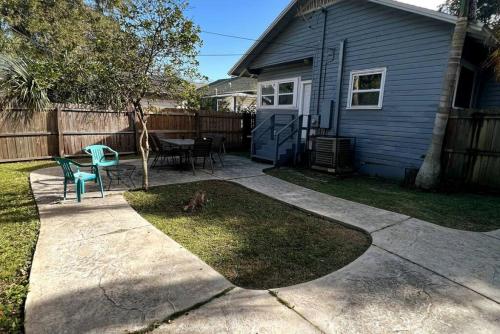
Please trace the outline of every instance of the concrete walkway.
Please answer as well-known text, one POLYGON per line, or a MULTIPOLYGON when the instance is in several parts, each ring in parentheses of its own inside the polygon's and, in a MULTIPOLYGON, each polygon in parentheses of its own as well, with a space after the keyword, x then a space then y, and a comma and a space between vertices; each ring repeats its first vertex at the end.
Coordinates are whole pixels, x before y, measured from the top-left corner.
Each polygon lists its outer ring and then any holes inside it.
MULTIPOLYGON (((215 174, 168 171, 151 171, 151 185, 157 185, 211 179, 229 180, 294 206, 363 230, 372 235, 373 243, 366 253, 344 268, 316 280, 298 285, 267 291, 248 290, 235 287, 217 272, 146 221, 129 206, 121 194, 124 189, 115 188, 103 199, 91 191, 80 205, 71 200, 61 203, 62 187, 59 168, 50 168, 37 171, 31 174, 32 187, 40 212, 41 228, 30 277, 30 290, 26 304, 25 328, 27 333, 119 333, 143 330, 164 333, 378 333, 398 332, 419 333, 500 333, 500 230, 487 233, 466 232, 449 229, 398 214, 318 193, 263 174, 262 169, 267 166, 236 157, 227 157, 225 169, 217 169, 215 174)), ((140 174, 135 183, 140 184, 140 174)))

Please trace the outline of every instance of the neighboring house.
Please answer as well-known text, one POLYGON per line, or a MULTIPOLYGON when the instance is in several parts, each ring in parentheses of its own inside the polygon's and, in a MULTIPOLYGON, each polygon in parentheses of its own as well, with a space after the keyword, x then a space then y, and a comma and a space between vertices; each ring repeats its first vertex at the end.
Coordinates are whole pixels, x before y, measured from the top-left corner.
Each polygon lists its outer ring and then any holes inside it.
POLYGON ((160 110, 165 109, 180 109, 184 106, 183 101, 179 101, 166 98, 159 96, 147 96, 141 100, 141 104, 143 108, 148 109, 160 110))
MULTIPOLYGON (((456 17, 390 0, 341 1, 337 0, 295 0, 287 7, 230 71, 230 75, 258 78, 257 119, 258 131, 268 129, 274 134, 254 136, 256 157, 272 161, 276 158, 274 136, 291 119, 290 115, 311 115, 311 135, 318 134, 356 137, 356 163, 360 172, 402 179, 407 168, 419 169, 429 146, 447 64, 456 17)), ((496 82, 491 72, 481 71, 480 66, 488 53, 488 46, 497 42, 487 28, 477 22, 470 24, 463 57, 460 76, 456 91, 455 108, 487 108, 500 106, 500 83, 496 82)), ((291 139, 279 147, 278 156, 290 154, 291 139)))
MULTIPOLYGON (((147 94, 141 101, 142 108, 146 108, 157 111, 160 111, 164 109, 179 109, 186 108, 186 102, 173 99, 169 98, 167 94, 162 95, 162 94, 157 95, 151 94, 147 94)), ((207 84, 201 83, 191 83, 198 89, 203 88, 207 84)), ((158 83, 159 85, 162 83, 158 83)))
POLYGON ((250 109, 255 108, 257 89, 257 80, 252 78, 244 77, 233 77, 235 78, 221 79, 213 82, 202 88, 202 109, 207 109, 213 111, 229 111, 238 112, 250 109))

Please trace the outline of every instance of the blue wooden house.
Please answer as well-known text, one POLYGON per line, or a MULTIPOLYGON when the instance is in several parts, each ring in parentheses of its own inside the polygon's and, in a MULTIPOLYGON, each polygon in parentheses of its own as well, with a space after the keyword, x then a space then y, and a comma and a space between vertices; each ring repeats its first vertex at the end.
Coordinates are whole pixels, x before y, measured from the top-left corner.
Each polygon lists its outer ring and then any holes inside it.
MULTIPOLYGON (((359 172, 402 179, 407 168, 419 169, 429 145, 447 64, 454 26, 458 18, 454 16, 390 0, 293 0, 230 71, 230 75, 258 78, 257 127, 253 134, 252 156, 275 163, 295 160, 299 154, 312 145, 309 139, 319 135, 355 138, 355 162, 359 172)), ((500 83, 496 82, 493 73, 482 68, 490 48, 497 42, 484 24, 470 23, 454 103, 454 108, 487 108, 500 106, 500 83)))

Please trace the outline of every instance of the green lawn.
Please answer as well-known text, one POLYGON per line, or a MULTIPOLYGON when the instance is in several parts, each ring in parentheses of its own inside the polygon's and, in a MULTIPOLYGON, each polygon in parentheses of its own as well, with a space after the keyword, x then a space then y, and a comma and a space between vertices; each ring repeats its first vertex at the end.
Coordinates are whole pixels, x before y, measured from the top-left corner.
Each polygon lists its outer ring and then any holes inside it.
POLYGON ((332 175, 311 170, 303 169, 292 169, 283 168, 267 170, 268 174, 299 185, 324 193, 357 202, 407 215, 440 225, 457 229, 473 231, 490 231, 500 228, 500 196, 494 196, 465 193, 452 193, 448 194, 442 193, 426 192, 401 187, 398 183, 378 178, 358 176, 349 178, 339 178, 332 175))
POLYGON ((39 229, 39 220, 37 210, 31 192, 28 179, 30 171, 50 165, 46 160, 40 162, 16 163, 0 164, 0 333, 8 332, 17 333, 22 330, 22 310, 27 291, 29 269, 39 229))
POLYGON ((363 233, 303 212, 234 184, 221 181, 206 181, 187 184, 166 186, 151 189, 148 193, 137 191, 125 193, 127 200, 144 218, 192 252, 240 287, 263 289, 291 285, 314 279, 336 270, 351 262, 362 254, 370 244, 370 238, 363 233), (198 189, 207 193, 208 202, 202 209, 193 213, 186 213, 181 210, 198 189))

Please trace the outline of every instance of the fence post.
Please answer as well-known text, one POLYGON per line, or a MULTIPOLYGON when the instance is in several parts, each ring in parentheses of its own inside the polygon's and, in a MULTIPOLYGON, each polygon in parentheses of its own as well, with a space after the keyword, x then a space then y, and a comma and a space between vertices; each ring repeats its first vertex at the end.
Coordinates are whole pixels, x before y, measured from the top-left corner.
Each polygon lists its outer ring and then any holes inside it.
POLYGON ((201 121, 200 116, 198 111, 196 112, 195 113, 195 124, 196 134, 196 138, 200 138, 201 134, 201 121))
POLYGON ((58 138, 58 152, 60 157, 64 157, 64 138, 62 117, 62 111, 59 105, 56 108, 56 131, 58 138))

